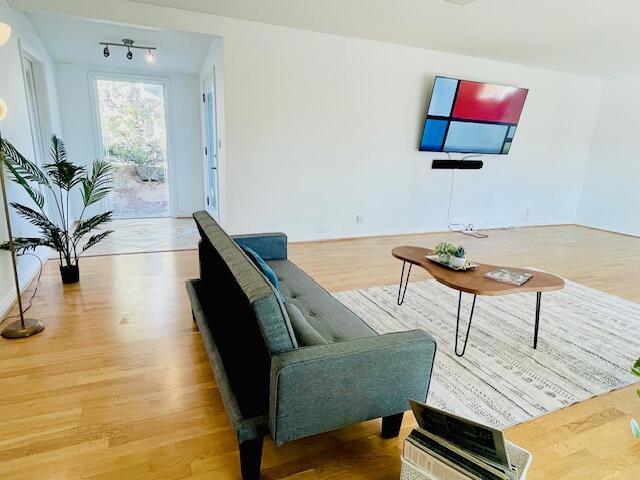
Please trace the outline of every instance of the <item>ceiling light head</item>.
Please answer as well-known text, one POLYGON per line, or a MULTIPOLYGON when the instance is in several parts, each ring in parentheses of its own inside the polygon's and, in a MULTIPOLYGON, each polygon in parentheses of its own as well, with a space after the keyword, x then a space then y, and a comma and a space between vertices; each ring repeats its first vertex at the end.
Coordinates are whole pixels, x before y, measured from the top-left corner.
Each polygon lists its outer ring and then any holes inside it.
POLYGON ((133 58, 133 54, 130 48, 129 48, 127 53, 126 56, 128 60, 132 60, 133 58))
POLYGON ((110 53, 109 49, 107 45, 106 44, 103 50, 103 54, 105 58, 108 57, 109 57, 110 53))
POLYGON ((154 55, 152 49, 149 49, 146 55, 146 58, 148 62, 153 63, 154 61, 154 55))
POLYGON ((3 120, 6 116, 8 111, 7 106, 5 102, 1 97, 0 99, 0 120, 3 120))
POLYGON ((0 23, 0 45, 2 45, 6 43, 9 39, 11 35, 11 29, 10 25, 4 23, 0 23))

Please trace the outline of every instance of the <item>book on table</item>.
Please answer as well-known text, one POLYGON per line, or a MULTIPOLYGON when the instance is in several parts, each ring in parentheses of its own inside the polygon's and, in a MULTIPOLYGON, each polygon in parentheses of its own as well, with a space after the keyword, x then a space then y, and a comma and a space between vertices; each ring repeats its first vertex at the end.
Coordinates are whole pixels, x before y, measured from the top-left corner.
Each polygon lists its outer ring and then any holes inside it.
POLYGON ((420 427, 413 430, 404 443, 403 459, 425 474, 425 478, 437 480, 523 480, 531 460, 529 453, 506 441, 501 431, 442 411, 411 400, 411 407, 420 427))

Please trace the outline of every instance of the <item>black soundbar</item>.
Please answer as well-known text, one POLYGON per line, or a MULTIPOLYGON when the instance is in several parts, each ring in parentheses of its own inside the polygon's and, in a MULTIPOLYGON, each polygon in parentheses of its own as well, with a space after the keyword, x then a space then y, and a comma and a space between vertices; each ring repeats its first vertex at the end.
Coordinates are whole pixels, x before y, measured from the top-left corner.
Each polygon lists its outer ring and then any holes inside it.
POLYGON ((483 166, 483 162, 479 160, 433 160, 432 165, 432 169, 481 169, 483 166))

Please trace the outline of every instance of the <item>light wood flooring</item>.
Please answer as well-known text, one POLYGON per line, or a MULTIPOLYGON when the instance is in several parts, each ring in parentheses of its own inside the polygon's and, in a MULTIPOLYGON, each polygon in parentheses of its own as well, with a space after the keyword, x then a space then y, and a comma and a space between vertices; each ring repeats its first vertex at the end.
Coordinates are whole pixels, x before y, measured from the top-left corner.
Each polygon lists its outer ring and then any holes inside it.
MULTIPOLYGON (((192 322, 183 280, 197 276, 197 258, 195 250, 86 258, 81 261, 81 284, 62 288, 55 262, 48 263, 30 316, 44 320, 47 329, 37 337, 16 341, 0 340, 0 479, 131 479, 164 478, 239 479, 238 451, 201 340, 192 322)), ((289 257, 331 291, 397 283, 401 264, 390 256, 391 247, 404 244, 432 246, 443 238, 463 244, 473 258, 486 262, 544 269, 601 290, 640 302, 640 239, 572 226, 491 232, 490 239, 475 239, 455 234, 431 234, 292 244, 289 257)), ((629 435, 629 419, 640 416, 640 402, 631 386, 510 428, 507 437, 534 452, 534 464, 529 479, 640 479, 640 442, 629 435)), ((276 447, 267 439, 263 459, 263 478, 296 480, 319 479, 398 479, 401 439, 380 440, 378 420, 276 447)), ((407 435, 415 423, 406 414, 400 438, 407 435)), ((412 280, 426 277, 418 270, 412 280)))

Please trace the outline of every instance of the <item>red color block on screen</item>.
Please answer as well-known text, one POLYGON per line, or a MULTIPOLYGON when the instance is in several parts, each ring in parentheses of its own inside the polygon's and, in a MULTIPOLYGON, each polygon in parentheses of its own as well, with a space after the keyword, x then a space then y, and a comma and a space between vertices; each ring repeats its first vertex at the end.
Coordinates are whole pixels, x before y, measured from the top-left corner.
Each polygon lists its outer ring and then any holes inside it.
POLYGON ((500 122, 517 124, 528 92, 527 89, 466 81, 460 81, 458 92, 452 114, 454 118, 491 122, 500 122))

